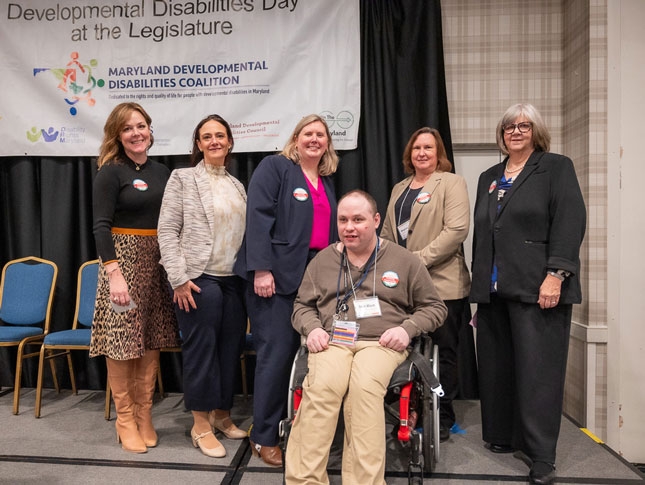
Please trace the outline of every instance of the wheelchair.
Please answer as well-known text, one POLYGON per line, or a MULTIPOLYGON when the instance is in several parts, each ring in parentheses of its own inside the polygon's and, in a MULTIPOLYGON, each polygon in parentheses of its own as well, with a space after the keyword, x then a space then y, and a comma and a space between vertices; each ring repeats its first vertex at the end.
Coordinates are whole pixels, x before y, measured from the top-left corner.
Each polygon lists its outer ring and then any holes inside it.
MULTIPOLYGON (((444 393, 439 382, 439 363, 438 346, 433 343, 430 335, 424 334, 415 339, 408 358, 398 366, 392 375, 384 401, 385 411, 399 423, 397 437, 402 446, 409 451, 408 470, 408 480, 410 484, 419 479, 423 482, 424 474, 430 476, 440 456, 439 421, 439 399, 444 393)), ((308 350, 306 346, 301 346, 294 359, 291 372, 288 400, 287 417, 280 422, 279 432, 284 457, 291 428, 303 395, 303 381, 308 371, 307 364, 308 350)))

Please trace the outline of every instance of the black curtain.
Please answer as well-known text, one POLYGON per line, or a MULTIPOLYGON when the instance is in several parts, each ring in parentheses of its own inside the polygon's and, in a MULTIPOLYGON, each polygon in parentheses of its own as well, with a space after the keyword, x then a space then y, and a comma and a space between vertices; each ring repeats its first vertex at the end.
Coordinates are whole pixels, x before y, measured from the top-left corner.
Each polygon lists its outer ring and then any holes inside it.
MULTIPOLYGON (((381 214, 385 211, 392 186, 404 177, 401 161, 403 149, 413 131, 422 126, 436 127, 441 134, 452 162, 452 152, 444 73, 440 1, 390 0, 361 0, 360 31, 361 55, 361 114, 357 149, 339 153, 341 160, 335 179, 338 196, 356 187, 366 190, 376 198, 381 214)), ((40 157, 6 157, 0 159, 0 198, 2 204, 0 226, 0 266, 12 259, 33 255, 54 261, 59 269, 50 331, 64 330, 72 326, 78 267, 85 261, 96 258, 92 229, 91 199, 93 178, 96 173, 95 159, 89 158, 40 157)), ((102 389, 105 385, 105 366, 102 358, 89 359, 86 352, 74 352, 77 385, 81 388, 102 389)), ((254 169, 267 153, 237 153, 230 169, 246 186, 254 169)), ((180 355, 176 354, 161 354, 165 388, 170 391, 181 391, 180 355)), ((13 386, 16 349, 0 349, 0 386, 13 386)), ((37 359, 32 358, 25 362, 23 386, 36 387, 37 359)), ((157 158, 172 169, 188 165, 188 156, 170 156, 157 158)), ((68 374, 59 359, 59 378, 63 387, 70 387, 68 374)), ((46 369, 44 386, 52 387, 50 372, 46 369)), ((218 111, 213 105, 208 111, 218 111)))

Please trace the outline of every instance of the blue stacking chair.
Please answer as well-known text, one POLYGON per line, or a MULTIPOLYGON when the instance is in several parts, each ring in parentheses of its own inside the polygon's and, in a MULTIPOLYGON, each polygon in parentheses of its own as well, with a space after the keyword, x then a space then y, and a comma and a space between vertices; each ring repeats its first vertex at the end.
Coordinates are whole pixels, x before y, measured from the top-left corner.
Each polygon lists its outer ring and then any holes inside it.
POLYGON ((60 392, 55 370, 53 359, 57 357, 66 356, 68 364, 73 394, 77 394, 77 392, 71 354, 71 350, 89 350, 91 337, 91 327, 93 318, 97 287, 99 266, 99 260, 94 260, 84 263, 79 269, 78 274, 76 302, 72 328, 68 330, 53 332, 45 336, 40 352, 38 372, 36 404, 35 409, 35 417, 40 417, 42 399, 42 382, 44 361, 49 359, 54 385, 57 393, 60 392))
POLYGON ((9 261, 3 268, 0 288, 0 347, 18 346, 15 376, 13 413, 18 415, 21 381, 22 361, 27 358, 38 356, 38 352, 24 354, 26 345, 41 345, 49 330, 51 309, 58 269, 55 263, 47 260, 35 257, 28 257, 9 261))

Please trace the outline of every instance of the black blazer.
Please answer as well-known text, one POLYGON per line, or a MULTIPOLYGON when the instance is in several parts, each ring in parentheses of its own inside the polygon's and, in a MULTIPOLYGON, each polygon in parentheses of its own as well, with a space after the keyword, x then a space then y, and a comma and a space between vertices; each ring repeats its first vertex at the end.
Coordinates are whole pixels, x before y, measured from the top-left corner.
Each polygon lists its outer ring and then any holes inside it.
MULTIPOLYGON (((276 293, 284 295, 295 293, 300 285, 306 266, 313 221, 313 203, 306 179, 299 165, 281 155, 272 155, 263 159, 253 174, 249 186, 247 200, 246 233, 233 270, 238 275, 252 282, 255 270, 270 270, 274 277, 276 293), (296 189, 303 189, 309 195, 303 202, 293 194, 296 189)), ((330 178, 321 176, 320 180, 324 185, 331 211, 329 243, 335 242, 338 238, 337 234, 335 189, 330 178)))
POLYGON ((556 154, 534 151, 512 187, 504 196, 499 214, 497 212, 497 200, 498 186, 509 158, 482 173, 479 179, 474 215, 474 229, 472 271, 472 281, 470 301, 474 303, 488 303, 490 299, 491 274, 494 256, 498 269, 497 293, 500 297, 530 303, 537 303, 541 284, 546 276, 547 269, 562 269, 573 273, 562 284, 560 304, 581 303, 579 250, 584 236, 586 223, 586 209, 572 162, 569 158, 556 154))

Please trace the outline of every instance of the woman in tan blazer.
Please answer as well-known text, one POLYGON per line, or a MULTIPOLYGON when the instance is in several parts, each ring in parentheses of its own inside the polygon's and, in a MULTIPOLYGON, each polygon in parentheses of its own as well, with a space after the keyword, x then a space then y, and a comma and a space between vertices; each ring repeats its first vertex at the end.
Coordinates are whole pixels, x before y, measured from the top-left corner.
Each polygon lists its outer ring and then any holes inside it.
POLYGON ((470 288, 470 277, 465 263, 462 244, 468 235, 470 219, 470 210, 466 184, 462 177, 450 172, 452 166, 448 159, 440 134, 436 129, 425 127, 416 131, 407 143, 403 157, 403 165, 406 173, 412 174, 394 186, 384 220, 381 236, 409 249, 423 260, 441 297, 448 308, 448 315, 444 325, 431 335, 439 347, 440 363, 440 379, 446 395, 440 401, 440 433, 442 442, 447 440, 455 419, 452 403, 458 392, 458 377, 457 354, 460 329, 470 320, 470 308, 467 300, 470 288))

